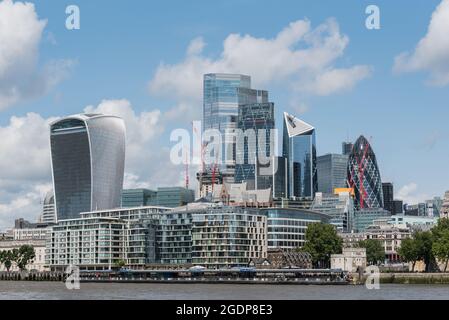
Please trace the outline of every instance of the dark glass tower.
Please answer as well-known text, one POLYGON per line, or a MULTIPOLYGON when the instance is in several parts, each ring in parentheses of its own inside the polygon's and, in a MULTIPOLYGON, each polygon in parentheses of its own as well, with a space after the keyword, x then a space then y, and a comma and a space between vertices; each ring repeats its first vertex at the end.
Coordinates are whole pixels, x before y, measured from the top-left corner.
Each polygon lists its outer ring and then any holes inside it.
POLYGON ((266 179, 260 174, 260 179, 256 179, 255 172, 256 162, 268 165, 272 158, 274 142, 274 134, 271 136, 271 130, 275 128, 274 109, 274 103, 257 103, 253 104, 239 105, 238 124, 239 133, 243 136, 237 137, 236 152, 236 163, 235 182, 240 183, 246 180, 249 185, 258 189, 271 187, 259 180, 267 180, 272 177, 272 170, 266 175, 266 179), (261 186, 257 183, 255 182, 260 182, 261 186))
POLYGON ((394 202, 393 188, 393 184, 389 182, 385 183, 382 183, 383 199, 384 205, 384 209, 388 211, 392 214, 394 214, 394 205, 393 200, 394 202))
POLYGON ((347 173, 348 181, 348 185, 352 188, 354 188, 355 196, 355 208, 358 210, 368 208, 383 208, 383 195, 381 178, 375 155, 367 139, 363 135, 358 138, 353 147, 349 157, 347 173))
POLYGON ((301 120, 285 112, 284 113, 283 148, 283 156, 287 158, 288 164, 288 193, 289 197, 306 197, 313 198, 317 190, 318 185, 317 181, 316 158, 316 149, 315 128, 301 120))
POLYGON ((120 201, 123 183, 124 173, 125 147, 125 126, 123 120, 117 117, 98 114, 82 114, 67 117, 52 123, 50 127, 50 135, 53 181, 55 196, 56 220, 77 218, 81 212, 86 212, 94 210, 104 210, 120 207, 120 201))

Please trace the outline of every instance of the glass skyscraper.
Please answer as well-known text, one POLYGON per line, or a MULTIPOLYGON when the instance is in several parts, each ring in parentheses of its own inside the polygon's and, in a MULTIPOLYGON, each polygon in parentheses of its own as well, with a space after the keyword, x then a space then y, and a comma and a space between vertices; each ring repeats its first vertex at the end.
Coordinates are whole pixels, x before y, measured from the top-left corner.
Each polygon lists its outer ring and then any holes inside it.
POLYGON ((347 168, 348 160, 349 156, 341 154, 327 154, 322 156, 317 157, 318 190, 318 191, 323 193, 330 194, 334 193, 335 188, 347 188, 347 168))
POLYGON ((125 146, 125 126, 123 120, 118 117, 99 114, 80 114, 57 120, 50 125, 50 133, 52 168, 57 220, 65 219, 78 218, 81 212, 116 208, 120 207, 120 203, 124 174, 125 146))
POLYGON ((236 150, 236 165, 235 182, 240 183, 246 181, 250 187, 254 187, 256 189, 267 188, 271 187, 264 181, 258 180, 269 180, 272 176, 272 170, 267 174, 263 175, 259 174, 257 178, 255 173, 256 165, 256 161, 262 165, 269 166, 271 162, 273 153, 274 141, 275 136, 270 131, 275 128, 274 109, 274 103, 255 103, 253 104, 240 105, 238 111, 238 127, 243 135, 237 139, 236 150))
POLYGON ((382 183, 379 169, 377 164, 376 157, 370 144, 366 138, 363 135, 358 138, 353 147, 348 162, 347 176, 349 186, 354 189, 355 197, 355 208, 358 210, 368 208, 383 208, 383 196, 382 183))
POLYGON ((229 144, 225 142, 225 133, 226 129, 233 133, 237 125, 238 109, 239 105, 255 103, 264 103, 268 102, 268 91, 251 89, 251 79, 249 76, 237 74, 228 74, 215 73, 213 74, 204 74, 203 93, 203 130, 216 129, 221 133, 222 139, 221 158, 221 164, 217 165, 223 175, 225 182, 234 182, 235 168, 235 144, 232 136, 228 137, 229 144), (224 148, 227 144, 228 148, 224 148))
POLYGON ((283 148, 283 156, 287 158, 288 164, 288 193, 289 197, 306 197, 313 198, 318 186, 316 164, 316 147, 315 128, 301 120, 285 112, 284 113, 283 148))

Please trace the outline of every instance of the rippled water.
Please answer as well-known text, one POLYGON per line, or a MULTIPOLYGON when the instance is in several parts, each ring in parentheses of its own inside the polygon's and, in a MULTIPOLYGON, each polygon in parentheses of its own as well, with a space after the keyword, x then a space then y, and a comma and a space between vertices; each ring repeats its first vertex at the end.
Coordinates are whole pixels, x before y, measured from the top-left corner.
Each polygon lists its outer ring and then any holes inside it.
POLYGON ((170 299, 179 300, 200 299, 208 299, 212 300, 231 299, 235 300, 244 299, 266 300, 313 299, 367 299, 371 300, 384 299, 449 299, 449 285, 403 285, 385 284, 378 290, 369 290, 362 286, 346 286, 282 285, 250 285, 218 284, 128 284, 81 283, 80 290, 67 290, 63 282, 46 282, 0 281, 0 299, 140 299, 161 300, 170 299))

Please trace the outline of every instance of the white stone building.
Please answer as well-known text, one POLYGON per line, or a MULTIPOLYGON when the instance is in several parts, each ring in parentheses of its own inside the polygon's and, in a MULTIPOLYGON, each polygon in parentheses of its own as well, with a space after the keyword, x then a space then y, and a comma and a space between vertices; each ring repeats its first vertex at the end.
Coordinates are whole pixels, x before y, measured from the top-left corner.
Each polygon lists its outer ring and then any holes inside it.
POLYGON ((366 268, 367 264, 366 249, 364 248, 343 248, 342 254, 331 254, 331 269, 340 269, 344 271, 353 272, 357 272, 359 268, 362 270, 366 268))

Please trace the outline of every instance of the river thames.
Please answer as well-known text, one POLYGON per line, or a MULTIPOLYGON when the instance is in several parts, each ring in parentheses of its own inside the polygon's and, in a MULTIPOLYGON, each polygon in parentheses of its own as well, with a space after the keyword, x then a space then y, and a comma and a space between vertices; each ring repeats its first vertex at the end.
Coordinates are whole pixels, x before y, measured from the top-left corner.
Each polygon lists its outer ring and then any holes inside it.
POLYGON ((162 300, 306 300, 310 299, 325 300, 388 300, 392 299, 423 300, 449 299, 449 285, 417 285, 381 284, 378 290, 369 290, 362 286, 346 285, 342 286, 312 285, 247 285, 225 284, 154 284, 144 283, 138 284, 124 283, 120 284, 114 283, 81 283, 80 290, 67 290, 63 282, 0 281, 0 299, 25 300, 54 300, 58 299, 69 300, 119 299, 162 300))

